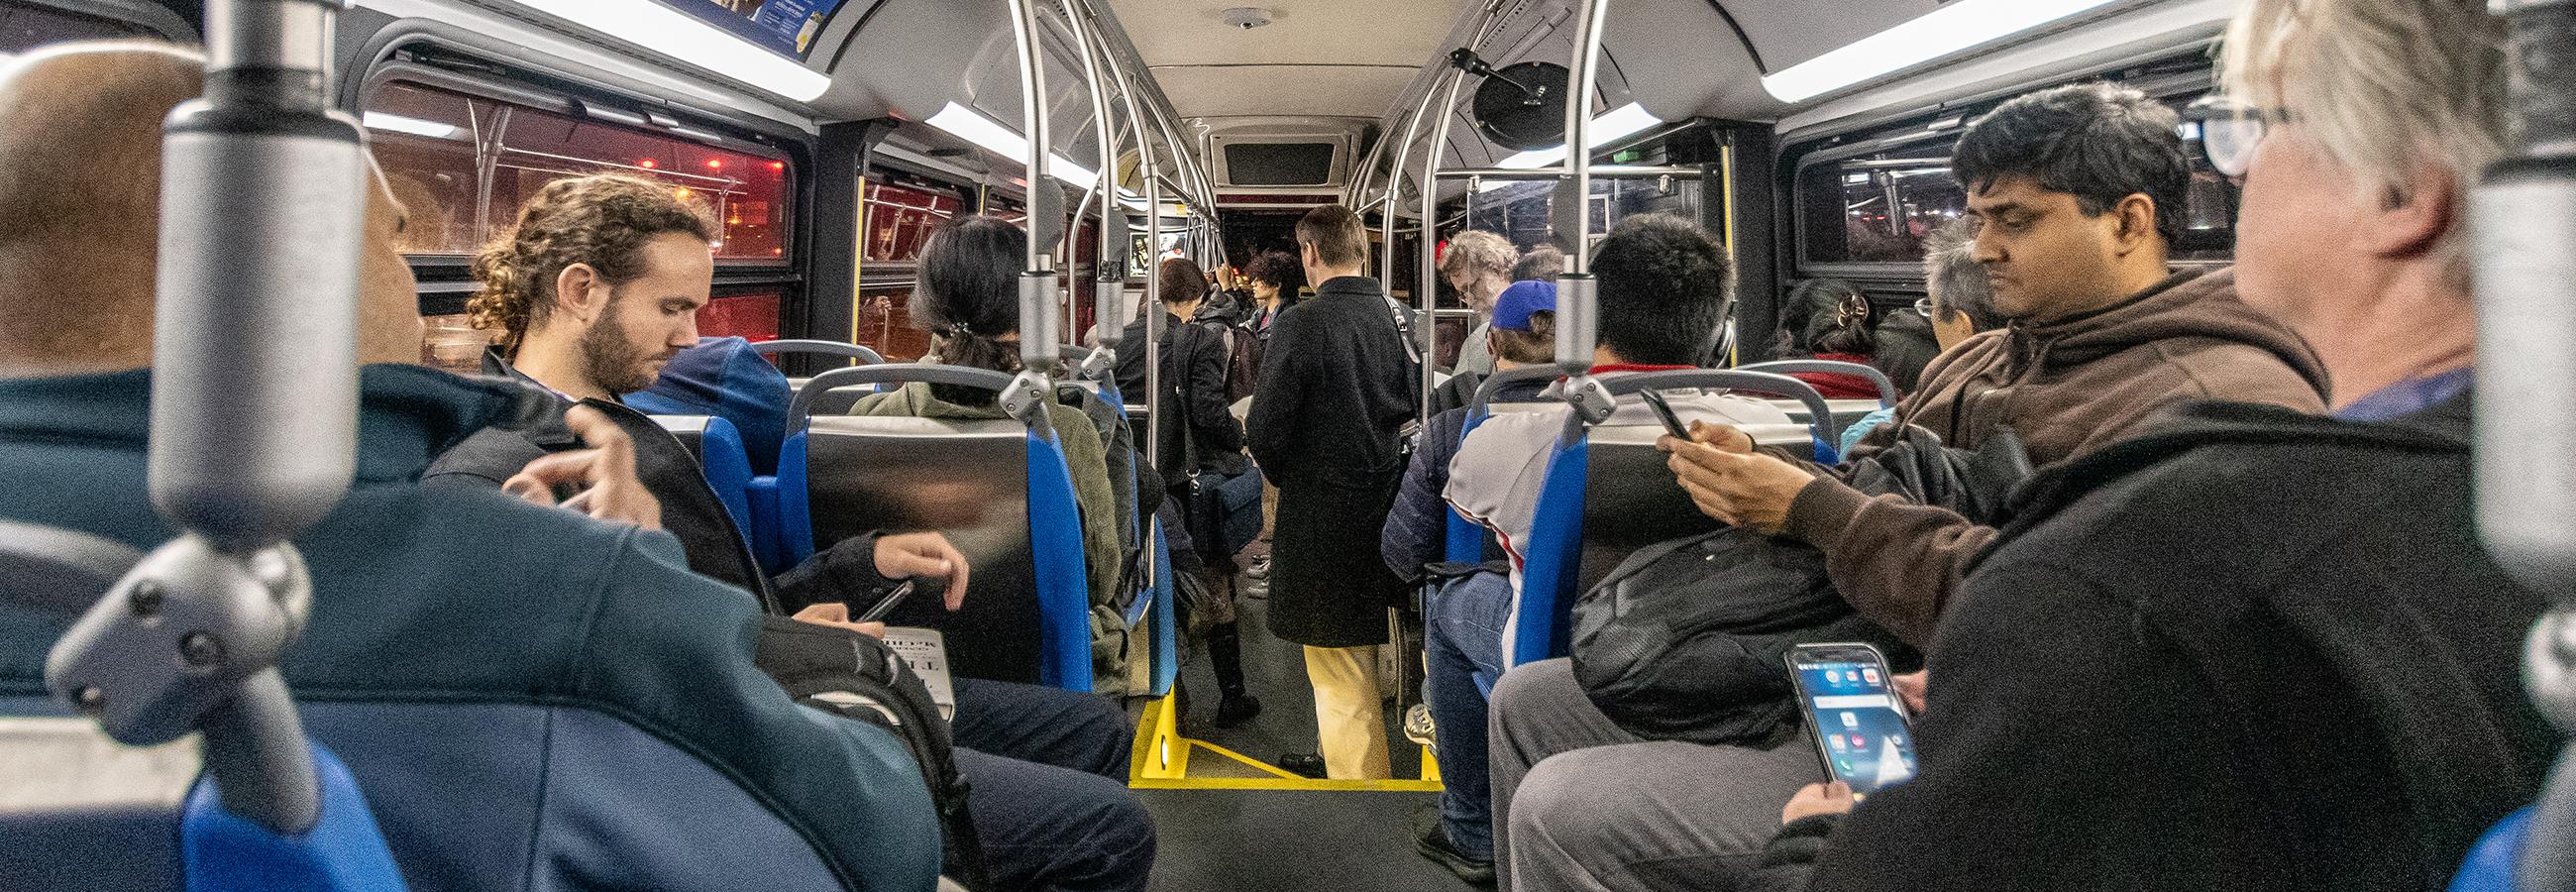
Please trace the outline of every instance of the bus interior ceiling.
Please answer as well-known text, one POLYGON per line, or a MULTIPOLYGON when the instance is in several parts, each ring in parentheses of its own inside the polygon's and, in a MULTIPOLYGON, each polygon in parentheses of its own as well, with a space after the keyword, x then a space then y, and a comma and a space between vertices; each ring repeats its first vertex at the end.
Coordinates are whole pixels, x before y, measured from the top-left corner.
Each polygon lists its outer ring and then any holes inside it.
MULTIPOLYGON (((1572 59, 1577 0, 1039 0, 1046 94, 1038 101, 1056 157, 1044 173, 1026 170, 1022 59, 1008 0, 643 0, 715 26, 677 39, 602 14, 613 4, 555 0, 352 0, 337 37, 340 106, 362 117, 391 186, 415 221, 404 237, 429 324, 426 363, 473 372, 491 335, 467 325, 471 256, 515 220, 516 204, 558 178, 613 171, 657 181, 712 211, 719 225, 714 300, 698 317, 703 334, 857 342, 901 363, 928 353, 931 338, 909 313, 922 245, 941 223, 976 212, 1023 220, 1084 244, 1054 256, 1068 287, 1066 341, 1139 301, 1162 245, 1146 241, 1157 211, 1213 234, 1193 244, 1180 226, 1162 230, 1210 268, 1294 248, 1293 224, 1308 208, 1343 202, 1361 210, 1401 299, 1421 285, 1421 256, 1467 228, 1497 232, 1521 249, 1569 239, 1550 180, 1509 173, 1559 167, 1565 151, 1479 119, 1480 77, 1461 74, 1448 57, 1464 47, 1496 69, 1572 59), (1102 202, 1132 231, 1124 278, 1096 287, 1102 202), (1424 169, 1486 173, 1432 179, 1431 232, 1424 233, 1424 169), (1080 209, 1081 220, 1031 221, 1030 212, 1080 209), (782 23, 775 8, 811 11, 782 23)), ((1954 53, 1903 61, 1852 57, 1865 39, 1943 8, 1941 0, 1609 0, 1594 91, 1595 174, 1582 213, 1594 237, 1634 213, 1681 213, 1723 238, 1738 263, 1743 360, 1758 358, 1772 341, 1780 294, 1801 278, 1844 278, 1891 310, 1922 294, 1922 237, 1964 208, 1964 196, 1942 171, 1962 120, 2027 89, 2095 77, 2127 81, 2179 106, 2209 91, 2208 49, 2234 4, 2225 0, 2121 0, 1954 53), (1880 72, 1842 83, 1818 67, 1880 72)), ((1186 777, 1139 784, 1164 822, 1167 889, 1197 888, 1249 863, 1296 882, 1269 888, 1427 888, 1399 827, 1437 784, 1370 789, 1314 785, 1203 754, 1204 777, 1235 782, 1193 790, 1186 777), (1217 831, 1248 819, 1364 828, 1376 838, 1331 857, 1276 828, 1217 831), (1344 885, 1364 861, 1399 876, 1344 885)), ((1265 604, 1246 601, 1248 662, 1269 712, 1241 729, 1214 729, 1192 714, 1177 731, 1264 762, 1312 747, 1315 721, 1296 648, 1263 632, 1265 604)), ((74 37, 147 35, 194 43, 204 12, 196 0, 0 0, 0 53, 74 37)), ((2233 185, 2206 169, 2195 182, 2183 263, 2224 264, 2232 253, 2233 185)), ((1443 359, 1470 326, 1449 286, 1432 276, 1443 359)), ((1399 779, 1421 777, 1421 750, 1399 734, 1405 690, 1388 706, 1399 779)), ((1179 673, 1200 714, 1217 708, 1203 654, 1179 673)))

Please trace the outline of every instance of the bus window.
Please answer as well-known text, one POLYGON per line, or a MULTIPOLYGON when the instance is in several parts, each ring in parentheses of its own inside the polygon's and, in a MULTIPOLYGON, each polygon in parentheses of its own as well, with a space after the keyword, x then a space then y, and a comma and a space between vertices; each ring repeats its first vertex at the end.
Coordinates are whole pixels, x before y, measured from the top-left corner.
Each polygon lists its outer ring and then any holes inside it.
POLYGON ((695 314, 700 337, 741 337, 754 342, 779 339, 779 319, 783 295, 777 291, 718 296, 695 314))
POLYGON ((397 198, 405 202, 413 222, 403 247, 409 254, 468 255, 514 223, 520 206, 544 185, 558 179, 600 173, 621 173, 668 184, 677 196, 697 204, 716 222, 720 237, 714 246, 719 261, 782 264, 788 260, 791 170, 786 155, 716 147, 643 129, 396 81, 376 91, 363 118, 397 198))
POLYGON ((473 329, 470 325, 467 314, 458 313, 423 317, 424 335, 421 357, 421 364, 463 376, 481 374, 482 355, 498 332, 473 329))
POLYGON ((932 229, 956 215, 961 205, 957 197, 891 184, 869 182, 866 189, 866 232, 864 260, 874 262, 909 262, 916 258, 932 229))

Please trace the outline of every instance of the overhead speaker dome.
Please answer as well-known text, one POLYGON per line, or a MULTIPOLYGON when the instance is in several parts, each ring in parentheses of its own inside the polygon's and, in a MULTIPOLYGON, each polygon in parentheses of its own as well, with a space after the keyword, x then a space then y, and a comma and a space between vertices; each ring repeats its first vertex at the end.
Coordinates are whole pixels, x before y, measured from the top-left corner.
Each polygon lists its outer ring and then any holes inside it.
POLYGON ((1265 26, 1273 21, 1274 17, 1269 10, 1257 7, 1238 7, 1224 10, 1221 16, 1226 25, 1240 29, 1248 30, 1265 26))

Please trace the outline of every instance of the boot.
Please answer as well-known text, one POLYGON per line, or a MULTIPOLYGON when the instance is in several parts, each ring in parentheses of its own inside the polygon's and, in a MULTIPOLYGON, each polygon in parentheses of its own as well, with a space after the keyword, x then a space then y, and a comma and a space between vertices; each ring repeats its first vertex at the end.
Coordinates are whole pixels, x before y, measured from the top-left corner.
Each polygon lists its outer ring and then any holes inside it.
POLYGON ((1231 728, 1248 721, 1260 713, 1263 704, 1248 692, 1242 662, 1239 626, 1233 622, 1213 628, 1208 637, 1208 647, 1220 691, 1221 699, 1215 722, 1218 728, 1231 728))

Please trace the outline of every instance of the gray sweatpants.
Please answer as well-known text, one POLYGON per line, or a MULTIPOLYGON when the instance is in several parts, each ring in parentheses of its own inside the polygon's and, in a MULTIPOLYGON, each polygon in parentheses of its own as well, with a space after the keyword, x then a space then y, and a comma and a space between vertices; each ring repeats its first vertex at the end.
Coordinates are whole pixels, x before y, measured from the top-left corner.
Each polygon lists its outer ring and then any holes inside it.
POLYGON ((1641 740, 1619 728, 1587 700, 1573 678, 1570 660, 1556 659, 1510 668, 1492 689, 1489 744, 1496 859, 1506 890, 1530 892, 1735 888, 1780 826, 1779 811, 1801 786, 1824 780, 1818 759, 1805 733, 1772 750, 1641 740))

